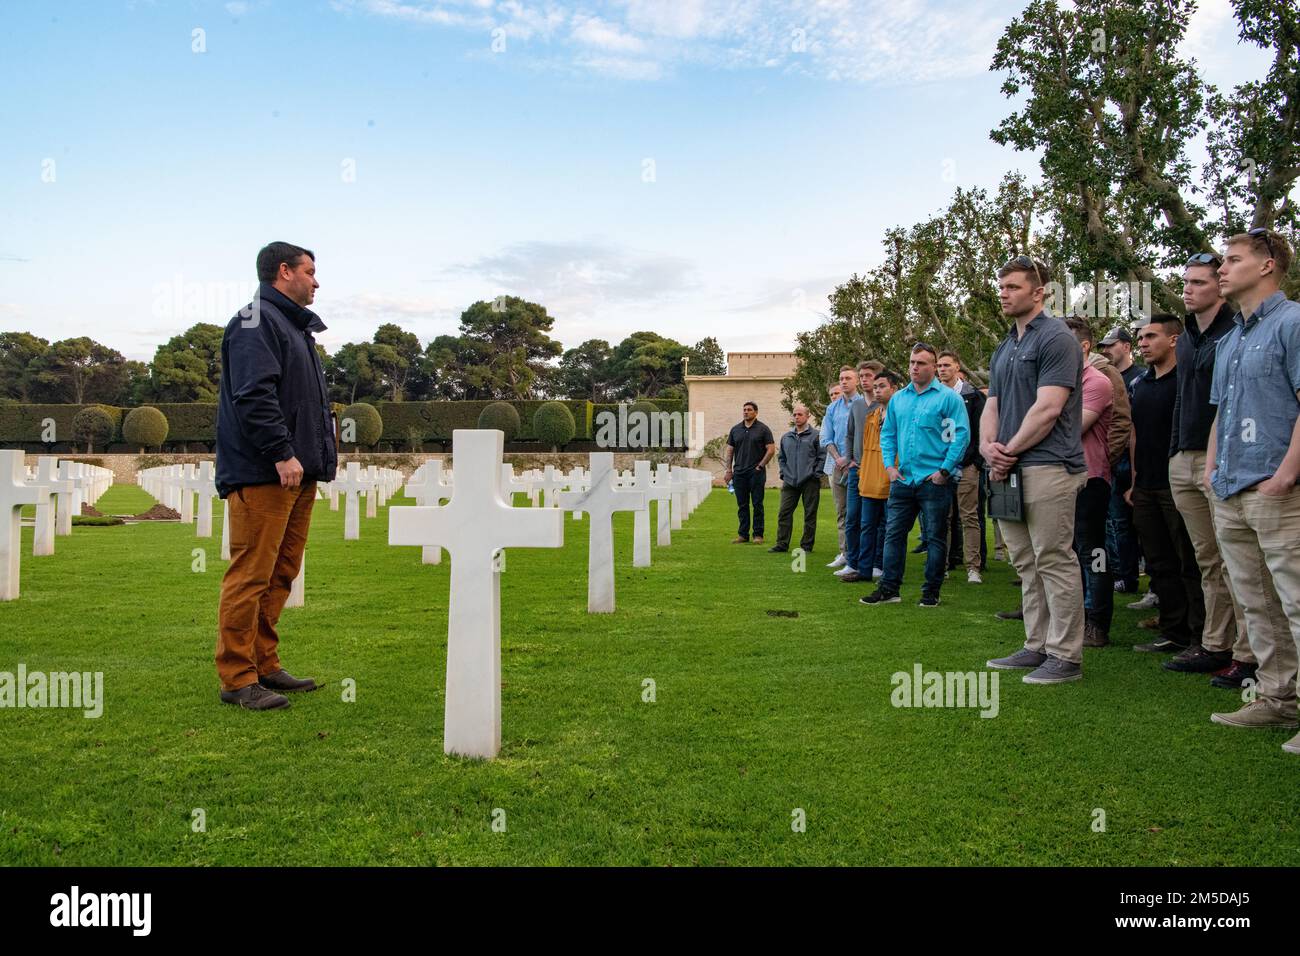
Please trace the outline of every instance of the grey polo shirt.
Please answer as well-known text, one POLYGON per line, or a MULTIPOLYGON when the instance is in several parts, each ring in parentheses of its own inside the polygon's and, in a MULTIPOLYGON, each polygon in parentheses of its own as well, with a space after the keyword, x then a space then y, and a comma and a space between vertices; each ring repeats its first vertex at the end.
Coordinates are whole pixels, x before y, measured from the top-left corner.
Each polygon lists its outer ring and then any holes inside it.
POLYGON ((1296 393, 1300 388, 1300 306, 1278 291, 1265 300, 1248 321, 1239 312, 1233 317, 1234 328, 1217 343, 1209 401, 1217 410, 1215 466, 1211 478, 1212 489, 1220 499, 1226 499, 1273 476, 1287 453, 1300 408, 1296 393))
POLYGON ((1081 435, 1083 356, 1078 340, 1061 319, 1040 312, 1027 326, 1023 337, 1019 337, 1014 323, 993 354, 990 366, 989 397, 998 400, 997 441, 1006 443, 1016 434, 1037 397, 1038 387, 1055 386, 1069 388, 1071 393, 1051 430, 1038 444, 1020 454, 1019 465, 1063 465, 1069 473, 1076 474, 1086 471, 1081 435))

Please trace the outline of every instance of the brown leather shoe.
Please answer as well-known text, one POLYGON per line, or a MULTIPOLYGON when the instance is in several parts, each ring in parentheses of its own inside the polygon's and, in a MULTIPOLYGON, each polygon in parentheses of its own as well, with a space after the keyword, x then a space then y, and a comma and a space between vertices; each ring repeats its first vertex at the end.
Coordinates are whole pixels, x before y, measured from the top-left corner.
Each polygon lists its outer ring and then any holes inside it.
POLYGON ((318 686, 312 678, 297 679, 282 669, 259 677, 259 683, 262 687, 277 691, 288 692, 317 690, 318 686))
POLYGON ((864 580, 862 576, 856 572, 849 572, 838 579, 843 583, 855 583, 864 580))
POLYGON ((281 694, 273 692, 258 683, 254 683, 234 691, 220 691, 220 698, 223 703, 237 704, 243 708, 256 711, 286 708, 290 706, 289 700, 281 694))
POLYGON ((764 543, 764 537, 761 535, 757 535, 752 539, 753 543, 760 544, 764 543))
POLYGON ((1143 619, 1138 622, 1138 627, 1144 629, 1155 631, 1159 631, 1160 629, 1158 616, 1153 616, 1148 618, 1143 619))
POLYGON ((1095 624, 1089 623, 1085 623, 1085 633, 1083 646, 1097 648, 1108 646, 1110 642, 1108 635, 1095 624))
POLYGON ((732 544, 746 543, 750 543, 748 538, 738 536, 733 540, 732 544))

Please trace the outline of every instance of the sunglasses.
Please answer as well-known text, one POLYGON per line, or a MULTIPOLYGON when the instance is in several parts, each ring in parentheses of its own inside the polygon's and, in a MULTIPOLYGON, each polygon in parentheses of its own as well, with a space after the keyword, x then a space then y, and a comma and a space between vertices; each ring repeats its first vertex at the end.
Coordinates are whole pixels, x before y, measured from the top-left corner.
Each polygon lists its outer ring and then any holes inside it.
POLYGON ((1200 253, 1191 256, 1187 261, 1186 266, 1201 265, 1211 265, 1217 268, 1222 265, 1222 259, 1215 254, 1209 253, 1200 253))
POLYGON ((1269 235, 1269 230, 1264 227, 1257 227, 1247 231, 1247 235, 1264 242, 1268 250, 1270 258, 1275 258, 1276 254, 1269 235))

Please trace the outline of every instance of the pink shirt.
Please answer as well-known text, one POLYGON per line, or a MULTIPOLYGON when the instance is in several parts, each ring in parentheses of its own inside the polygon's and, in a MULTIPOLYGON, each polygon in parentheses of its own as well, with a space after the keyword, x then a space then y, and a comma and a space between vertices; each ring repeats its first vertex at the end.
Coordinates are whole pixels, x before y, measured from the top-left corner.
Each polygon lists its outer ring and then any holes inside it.
POLYGON ((1111 478, 1111 469, 1109 459, 1108 433, 1113 414, 1114 393, 1109 378, 1094 367, 1085 363, 1082 385, 1084 410, 1098 412, 1099 416, 1094 425, 1082 434, 1082 442, 1089 479, 1101 478, 1109 482, 1111 478))

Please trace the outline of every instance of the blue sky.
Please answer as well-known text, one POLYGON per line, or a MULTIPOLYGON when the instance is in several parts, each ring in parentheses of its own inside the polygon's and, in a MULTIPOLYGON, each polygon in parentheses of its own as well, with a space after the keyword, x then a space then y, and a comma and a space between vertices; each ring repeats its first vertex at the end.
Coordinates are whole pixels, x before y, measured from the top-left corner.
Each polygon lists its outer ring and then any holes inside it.
MULTIPOLYGON (((99 0, 65 3, 5 0, 0 18, 0 330, 30 330, 51 340, 86 334, 139 359, 196 321, 223 322, 248 298, 257 248, 275 238, 315 250, 326 348, 369 337, 380 323, 393 320, 427 340, 456 330, 460 312, 474 300, 515 293, 547 305, 564 346, 649 329, 689 342, 714 334, 726 350, 790 349, 796 332, 816 325, 833 285, 878 263, 884 229, 912 223, 941 207, 957 186, 993 186, 1009 168, 1035 174, 1035 158, 992 144, 987 133, 1009 110, 988 67, 997 35, 1022 4, 990 0, 790 0, 617 0, 601 3, 494 0, 99 0)), ((1193 22, 1186 49, 1224 86, 1263 74, 1265 53, 1238 45, 1228 0, 1206 0, 1193 22)))

